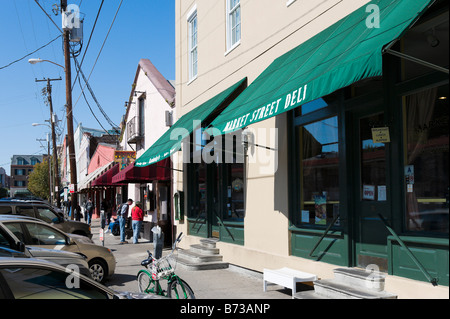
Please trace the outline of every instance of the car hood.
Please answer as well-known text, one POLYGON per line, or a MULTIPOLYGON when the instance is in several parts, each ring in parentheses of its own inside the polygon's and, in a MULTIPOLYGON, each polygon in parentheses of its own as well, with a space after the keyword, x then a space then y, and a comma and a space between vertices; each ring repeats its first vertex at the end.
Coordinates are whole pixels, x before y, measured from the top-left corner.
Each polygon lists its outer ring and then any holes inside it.
POLYGON ((85 229, 89 228, 89 225, 83 222, 77 221, 76 220, 64 219, 64 223, 68 223, 69 224, 74 225, 74 227, 81 228, 87 228, 85 229))
POLYGON ((31 255, 35 258, 42 259, 42 258, 49 259, 53 258, 56 259, 85 259, 84 257, 78 254, 71 252, 49 249, 44 248, 27 246, 27 248, 31 255))
POLYGON ((85 236, 74 234, 67 234, 70 238, 74 240, 75 242, 85 244, 95 244, 92 240, 85 236))

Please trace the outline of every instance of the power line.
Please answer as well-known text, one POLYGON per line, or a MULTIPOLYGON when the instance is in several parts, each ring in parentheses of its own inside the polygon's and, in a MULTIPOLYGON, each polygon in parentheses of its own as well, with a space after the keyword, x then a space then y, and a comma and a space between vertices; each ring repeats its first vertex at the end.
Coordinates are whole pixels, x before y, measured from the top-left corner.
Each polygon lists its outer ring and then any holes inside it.
MULTIPOLYGON (((80 67, 79 63, 75 57, 73 57, 77 69, 80 74, 85 82, 86 86, 91 94, 92 97, 96 103, 99 109, 107 121, 112 127, 114 129, 118 128, 117 127, 117 126, 109 117, 103 109, 98 101, 83 72, 80 67)), ((87 103, 86 97, 84 93, 84 89, 82 87, 82 93, 87 103)), ((92 110, 89 104, 88 105, 92 112, 92 110)), ((80 88, 81 86, 81 81, 80 83, 80 88)))
POLYGON ((35 2, 40 8, 47 16, 52 22, 60 32, 62 35, 63 33, 63 31, 61 29, 54 21, 41 5, 39 4, 38 0, 34 0, 35 2))
MULTIPOLYGON (((90 73, 88 77, 88 81, 89 80, 95 67, 97 63, 101 53, 107 40, 111 30, 113 26, 119 11, 123 2, 123 0, 121 0, 121 1, 118 8, 116 12, 113 20, 110 26, 106 36, 101 47, 93 66, 90 73)), ((74 107, 75 107, 81 97, 81 93, 74 105, 74 107)), ((83 87, 82 92, 84 89, 83 87)))
POLYGON ((4 66, 0 67, 0 69, 3 69, 12 65, 20 61, 33 54, 46 47, 55 41, 62 36, 60 35, 57 36, 57 37, 48 43, 44 45, 32 52, 19 59, 16 60, 4 66))
MULTIPOLYGON (((98 10, 97 15, 95 19, 93 27, 91 31, 87 45, 83 55, 82 59, 80 63, 80 69, 83 64, 84 60, 85 57, 91 41, 99 16, 103 5, 104 4, 104 0, 102 0, 102 1, 98 10)), ((79 74, 78 70, 72 87, 73 88, 74 87, 79 75, 79 74)), ((81 6, 81 1, 80 4, 81 6)))

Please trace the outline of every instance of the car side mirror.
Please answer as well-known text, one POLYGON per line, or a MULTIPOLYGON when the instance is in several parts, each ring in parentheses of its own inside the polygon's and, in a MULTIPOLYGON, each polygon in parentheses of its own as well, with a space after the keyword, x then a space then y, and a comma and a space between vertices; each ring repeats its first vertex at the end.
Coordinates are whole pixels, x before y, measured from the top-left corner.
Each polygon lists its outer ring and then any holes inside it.
POLYGON ((19 241, 20 242, 16 242, 16 247, 17 251, 24 252, 25 252, 25 244, 23 242, 19 241))
POLYGON ((68 237, 67 236, 66 243, 67 241, 67 245, 74 245, 75 243, 75 242, 72 238, 68 237))

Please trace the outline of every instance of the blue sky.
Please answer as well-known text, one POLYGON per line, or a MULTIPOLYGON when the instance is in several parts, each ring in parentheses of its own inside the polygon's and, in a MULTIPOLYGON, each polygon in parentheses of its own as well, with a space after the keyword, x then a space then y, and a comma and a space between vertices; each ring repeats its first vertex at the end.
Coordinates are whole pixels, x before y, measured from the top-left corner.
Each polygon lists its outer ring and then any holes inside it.
MULTIPOLYGON (((1 116, 0 133, 0 167, 4 167, 9 175, 11 155, 47 153, 36 139, 44 139, 49 129, 45 126, 32 127, 32 123, 43 123, 51 117, 40 91, 46 86, 45 82, 36 83, 35 79, 62 77, 61 81, 52 82, 54 111, 60 120, 60 129, 66 129, 66 121, 64 109, 65 101, 65 89, 64 72, 62 68, 47 62, 32 65, 28 63, 28 58, 40 58, 64 65, 64 59, 61 38, 43 49, 8 67, 3 67, 46 44, 58 36, 58 29, 33 0, 0 0, 0 112, 1 116)), ((89 80, 90 85, 102 107, 114 123, 118 124, 125 111, 124 103, 129 97, 138 63, 141 58, 148 58, 168 80, 175 80, 175 0, 124 0, 107 40, 89 80)), ((103 5, 82 68, 87 78, 90 74, 115 15, 121 0, 106 0, 103 5)), ((68 4, 79 5, 84 21, 84 39, 82 53, 77 59, 81 61, 102 0, 69 0, 68 4)), ((74 118, 74 128, 81 122, 83 126, 101 129, 80 94, 81 90, 78 83, 73 90, 74 118)), ((61 28, 61 15, 55 16, 52 11, 52 6, 61 0, 38 0, 41 5, 57 25, 61 28)), ((104 128, 111 129, 87 90, 85 90, 88 101, 104 128)), ((72 59, 72 82, 75 78, 74 64, 72 59)))

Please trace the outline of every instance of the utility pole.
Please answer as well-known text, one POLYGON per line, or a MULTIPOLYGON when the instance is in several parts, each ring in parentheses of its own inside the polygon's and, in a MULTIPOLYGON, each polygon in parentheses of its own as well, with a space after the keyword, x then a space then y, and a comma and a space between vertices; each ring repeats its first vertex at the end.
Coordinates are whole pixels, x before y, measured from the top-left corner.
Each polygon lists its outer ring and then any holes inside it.
MULTIPOLYGON (((77 206, 78 201, 77 188, 77 181, 76 158, 74 143, 73 119, 72 108, 71 70, 70 51, 70 29, 63 29, 63 41, 65 61, 66 92, 66 103, 67 125, 67 138, 69 150, 70 176, 74 189, 74 193, 71 197, 71 219, 74 220, 74 213, 77 206)), ((67 0, 61 0, 61 12, 64 16, 67 6, 67 0)))
POLYGON ((51 79, 47 78, 42 80, 34 80, 37 82, 47 82, 47 87, 46 89, 48 102, 50 110, 50 117, 51 129, 53 149, 53 186, 55 187, 54 192, 55 190, 55 196, 58 209, 61 207, 60 200, 60 194, 59 189, 60 183, 59 172, 59 168, 57 154, 56 136, 55 129, 55 119, 53 111, 52 98, 52 92, 51 81, 60 81, 62 78, 56 79, 51 79))

